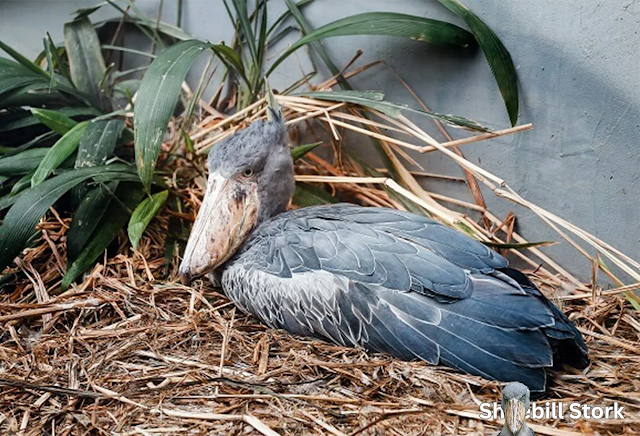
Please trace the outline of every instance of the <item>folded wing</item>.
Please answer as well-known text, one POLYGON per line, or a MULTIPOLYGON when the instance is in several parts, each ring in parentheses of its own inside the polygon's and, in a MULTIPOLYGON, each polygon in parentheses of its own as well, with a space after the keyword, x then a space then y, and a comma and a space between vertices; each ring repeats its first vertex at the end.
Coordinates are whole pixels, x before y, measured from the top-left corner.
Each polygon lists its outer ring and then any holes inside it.
POLYGON ((411 214, 385 209, 338 205, 329 207, 307 208, 283 214, 259 227, 242 251, 230 262, 223 276, 223 286, 230 297, 241 307, 259 317, 270 326, 285 329, 297 334, 318 337, 348 346, 357 346, 407 359, 420 359, 433 364, 441 363, 489 379, 524 382, 533 391, 545 390, 545 368, 553 366, 559 350, 582 356, 568 361, 579 364, 586 360, 586 348, 578 332, 562 313, 544 298, 534 286, 508 268, 505 259, 485 246, 436 222, 411 214))

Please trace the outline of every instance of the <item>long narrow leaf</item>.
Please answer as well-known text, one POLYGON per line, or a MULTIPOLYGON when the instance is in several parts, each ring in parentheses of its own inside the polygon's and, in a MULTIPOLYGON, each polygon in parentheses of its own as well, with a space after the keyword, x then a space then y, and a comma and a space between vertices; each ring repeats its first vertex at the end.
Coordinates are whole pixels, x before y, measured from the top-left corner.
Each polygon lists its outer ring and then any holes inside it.
POLYGON ((119 182, 111 182, 105 185, 101 185, 94 188, 85 195, 82 199, 75 213, 67 234, 67 254, 68 262, 71 263, 76 259, 89 240, 112 201, 114 192, 117 188, 119 182))
POLYGON ((169 191, 165 190, 153 195, 147 198, 138 205, 131 216, 128 226, 128 235, 134 250, 136 250, 143 233, 150 222, 160 209, 165 203, 168 197, 169 191))
POLYGON ((243 79, 248 86, 250 82, 246 76, 245 69, 242 59, 238 53, 230 47, 223 44, 219 44, 211 47, 211 48, 218 56, 224 63, 227 68, 231 69, 243 79))
POLYGON ((145 15, 143 11, 139 8, 134 0, 124 0, 128 9, 124 9, 117 4, 115 0, 107 0, 110 5, 121 12, 124 17, 132 17, 132 14, 142 22, 140 24, 135 22, 134 23, 138 29, 148 37, 160 50, 164 50, 166 47, 163 40, 160 36, 158 20, 152 20, 145 15))
POLYGON ((145 188, 149 191, 155 165, 161 150, 162 143, 167 127, 179 98, 181 86, 188 71, 199 54, 211 45, 199 40, 188 40, 174 45, 161 52, 148 69, 140 86, 134 111, 134 125, 136 162, 139 174, 145 188))
MULTIPOLYGON (((322 45, 317 40, 318 44, 312 44, 311 47, 323 61, 333 76, 337 76, 337 83, 343 90, 348 91, 354 90, 347 80, 340 73, 340 71, 322 45)), ((369 136, 369 140, 378 154, 383 164, 389 172, 390 176, 396 179, 400 179, 399 174, 394 163, 387 154, 381 142, 375 138, 369 136)), ((289 5, 289 10, 297 11, 295 17, 301 27, 302 33, 306 36, 315 32, 310 23, 305 19, 300 9, 296 7, 292 8, 289 5)), ((362 113, 362 117, 370 118, 370 114, 362 113)))
POLYGON ((240 23, 240 26, 250 52, 253 63, 259 68, 257 48, 256 49, 255 38, 249 19, 246 2, 248 0, 232 0, 237 17, 240 23))
MULTIPOLYGON (((59 49, 55 45, 49 33, 47 31, 46 36, 47 41, 46 43, 49 47, 49 51, 51 52, 51 56, 54 63, 57 67, 61 75, 67 80, 70 85, 73 85, 73 81, 70 75, 70 73, 67 67, 68 67, 62 60, 60 56, 59 49)), ((63 46, 62 50, 66 50, 63 46)))
POLYGON ((26 174, 17 181, 12 188, 9 195, 11 197, 15 196, 26 189, 30 187, 31 183, 31 178, 34 170, 31 172, 26 174))
MULTIPOLYGON (((3 197, 0 197, 0 211, 2 211, 12 206, 19 199, 21 195, 25 194, 28 191, 24 190, 19 193, 15 194, 17 195, 11 196, 7 195, 3 197)), ((0 176, 0 180, 1 180, 3 176, 0 176)))
POLYGON ((101 51, 99 39, 94 27, 86 17, 64 25, 64 39, 69 61, 71 76, 76 87, 89 96, 92 105, 104 111, 110 111, 110 105, 103 92, 100 85, 105 75, 106 67, 101 51))
POLYGON ((51 48, 47 39, 45 35, 43 38, 43 43, 45 54, 47 66, 47 70, 50 77, 50 87, 53 87, 55 71, 54 70, 54 65, 52 55, 51 48))
POLYGON ((0 175, 5 176, 13 176, 26 174, 38 167, 41 161, 50 149, 48 148, 37 148, 33 149, 30 149, 14 155, 0 158, 0 175))
POLYGON ((0 109, 15 107, 22 107, 26 106, 37 107, 48 105, 69 105, 69 101, 66 97, 72 97, 82 104, 91 105, 86 95, 74 88, 56 81, 51 89, 49 82, 43 79, 24 76, 17 77, 13 76, 3 76, 0 71, 0 94, 3 94, 0 102, 0 109))
POLYGON ((58 135, 54 132, 50 131, 31 140, 26 143, 14 148, 10 149, 10 151, 4 153, 0 158, 4 158, 16 155, 36 146, 53 144, 53 139, 58 135))
POLYGON ((36 187, 40 184, 63 162, 77 149, 81 138, 87 126, 88 122, 82 122, 75 126, 55 143, 48 151, 40 163, 31 180, 32 187, 36 187))
POLYGON ((517 124, 519 105, 519 101, 516 70, 509 52, 505 47, 497 36, 483 21, 464 5, 457 0, 438 0, 446 7, 465 21, 473 34, 485 56, 498 85, 507 109, 508 114, 512 125, 517 124))
POLYGON ((384 100, 384 93, 377 91, 368 91, 344 90, 342 91, 325 91, 307 92, 296 94, 322 100, 351 103, 371 108, 381 112, 391 117, 396 118, 401 114, 403 110, 419 113, 446 123, 455 127, 460 127, 480 131, 488 131, 487 128, 474 121, 461 116, 441 114, 429 111, 424 111, 411 108, 407 106, 390 102, 384 100))
MULTIPOLYGON (((28 111, 24 111, 25 115, 12 121, 6 122, 4 119, 0 118, 0 132, 2 132, 20 129, 37 125, 41 123, 45 124, 37 117, 28 111)), ((84 107, 69 107, 55 110, 54 112, 58 113, 67 117, 71 117, 87 115, 99 115, 99 112, 92 108, 84 107)), ((63 134, 74 125, 68 125, 67 130, 61 132, 57 132, 63 134)), ((52 130, 57 131, 57 130, 52 128, 52 130)))
MULTIPOLYGON (((160 33, 180 41, 185 41, 194 38, 178 27, 161 21, 159 23, 153 20, 128 15, 124 17, 124 23, 130 23, 148 30, 156 30, 160 33)), ((119 24, 123 18, 119 17, 120 18, 109 19, 95 24, 102 25, 106 23, 112 23, 119 24)))
POLYGON ((501 243, 489 241, 481 241, 483 244, 495 249, 511 249, 522 250, 534 247, 542 247, 551 246, 556 244, 556 242, 552 241, 533 242, 525 243, 501 243))
MULTIPOLYGON (((316 40, 309 43, 313 49, 322 60, 332 74, 337 77, 337 80, 341 87, 348 88, 347 82, 342 75, 339 68, 335 64, 326 51, 322 46, 322 41, 316 40)), ((299 7, 299 4, 294 3, 290 0, 285 0, 287 6, 290 12, 300 27, 300 28, 304 36, 314 33, 310 25, 304 17, 299 7)))
POLYGON ((90 7, 77 9, 74 13, 77 19, 84 18, 85 18, 92 14, 101 8, 110 4, 106 1, 101 1, 103 2, 98 3, 93 6, 90 7))
POLYGON ((0 228, 0 272, 4 269, 23 249, 39 220, 58 199, 74 186, 83 181, 100 174, 113 180, 117 180, 125 176, 131 177, 132 168, 125 165, 110 165, 105 167, 95 167, 70 170, 20 194, 18 199, 7 213, 0 228))
POLYGON ((129 209, 132 209, 143 197, 144 191, 140 185, 121 184, 116 191, 116 195, 122 203, 108 209, 96 227, 95 231, 91 236, 88 243, 69 266, 61 284, 62 289, 67 289, 70 284, 83 272, 93 264, 115 238, 119 232, 126 223, 129 216, 129 209))
MULTIPOLYGON (((284 21, 291 15, 291 10, 289 9, 284 12, 272 23, 267 32, 268 37, 272 35, 272 34, 280 25, 284 21)), ((294 4, 299 9, 308 4, 314 0, 301 0, 294 4)))
POLYGON ((51 79, 50 78, 49 74, 43 70, 34 63, 6 44, 0 40, 0 48, 6 52, 17 61, 26 68, 35 73, 47 79, 51 79))
POLYGON ((295 161, 301 158, 321 144, 322 144, 322 140, 321 142, 317 142, 308 144, 301 145, 296 147, 291 150, 291 156, 293 161, 295 161))
POLYGON ((409 15, 385 12, 372 12, 360 14, 337 20, 321 27, 308 34, 291 45, 274 63, 267 73, 268 75, 285 59, 299 48, 311 42, 331 37, 362 35, 382 35, 406 37, 419 41, 423 41, 441 45, 450 45, 460 47, 467 47, 475 42, 472 34, 465 30, 450 23, 409 15))
MULTIPOLYGON (((112 154, 116 146, 118 139, 121 135, 124 127, 124 121, 116 119, 95 119, 89 123, 80 140, 74 167, 78 168, 103 165, 112 154)), ((88 188, 85 182, 75 187, 72 191, 72 199, 74 204, 82 205, 82 198, 86 195, 88 188)))
POLYGON ((41 123, 45 125, 55 132, 64 135, 75 126, 79 123, 69 117, 73 116, 73 115, 60 111, 37 108, 32 108, 31 111, 34 117, 38 119, 41 123))
MULTIPOLYGON (((8 98, 4 95, 24 87, 38 83, 45 86, 49 86, 49 80, 39 75, 17 63, 4 58, 0 58, 0 95, 4 99, 8 98)), ((7 107, 3 101, 2 107, 7 107)))
POLYGON ((98 120, 90 121, 80 140, 75 166, 77 168, 100 165, 104 164, 108 158, 113 152, 124 127, 124 120, 112 119, 110 120, 98 120))
POLYGON ((313 185, 302 182, 296 182, 293 200, 293 202, 300 207, 306 207, 327 204, 336 203, 339 201, 326 191, 313 185))

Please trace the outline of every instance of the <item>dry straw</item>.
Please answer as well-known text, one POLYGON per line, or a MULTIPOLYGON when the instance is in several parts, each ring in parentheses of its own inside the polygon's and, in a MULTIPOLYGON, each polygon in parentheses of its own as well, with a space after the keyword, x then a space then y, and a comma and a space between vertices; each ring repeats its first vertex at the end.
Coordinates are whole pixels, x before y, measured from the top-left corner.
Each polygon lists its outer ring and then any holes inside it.
MULTIPOLYGON (((444 368, 398 360, 267 329, 253 318, 239 313, 219 291, 201 280, 189 288, 176 283, 177 257, 165 257, 171 217, 193 220, 203 192, 204 158, 186 158, 167 153, 164 160, 171 173, 166 178, 172 192, 190 208, 164 211, 142 239, 137 252, 132 252, 124 236, 117 251, 94 267, 82 283, 61 294, 60 282, 64 267, 65 235, 71 218, 53 213, 39 225, 44 237, 37 246, 26 251, 14 271, 22 273, 13 292, 0 294, 0 321, 9 339, 0 345, 0 430, 2 434, 57 435, 265 434, 396 435, 450 434, 473 435, 496 434, 503 422, 480 419, 478 404, 499 399, 500 384, 444 368)), ((512 214, 503 221, 486 209, 478 181, 499 196, 531 210, 593 263, 592 283, 583 283, 536 247, 510 252, 529 266, 528 272, 541 288, 580 327, 591 351, 592 364, 582 373, 568 369, 553 374, 548 399, 604 406, 617 402, 624 407, 624 421, 536 421, 532 427, 540 435, 637 434, 640 427, 640 319, 628 300, 640 286, 640 264, 592 235, 521 197, 502 179, 465 159, 458 147, 530 129, 529 125, 453 140, 442 126, 436 126, 448 141, 440 143, 418 125, 403 116, 394 119, 370 109, 301 97, 277 96, 293 133, 303 129, 315 136, 324 133, 335 154, 329 160, 312 151, 296 164, 296 178, 363 205, 403 208, 415 204, 433 216, 486 242, 526 244, 526 240, 514 231, 512 214), (427 192, 418 181, 425 171, 411 171, 402 163, 413 161, 409 152, 443 152, 463 169, 475 203, 427 192), (340 147, 347 131, 375 138, 394 165, 399 179, 370 174, 340 147), (603 272, 619 287, 605 291, 596 286, 598 271, 603 272), (603 263, 613 264, 625 277, 616 277, 603 263), (466 208, 469 214, 454 211, 449 205, 466 208)), ((202 112, 210 114, 195 126, 190 136, 200 154, 235 131, 265 115, 265 98, 227 118, 206 104, 202 112)), ((458 184, 460 178, 428 174, 458 184)))

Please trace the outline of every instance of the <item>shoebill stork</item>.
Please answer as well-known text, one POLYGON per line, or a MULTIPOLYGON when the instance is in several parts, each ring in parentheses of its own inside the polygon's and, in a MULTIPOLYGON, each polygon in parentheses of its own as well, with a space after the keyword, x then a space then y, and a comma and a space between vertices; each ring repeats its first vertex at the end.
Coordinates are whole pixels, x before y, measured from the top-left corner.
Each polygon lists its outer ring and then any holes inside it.
POLYGON ((528 387, 518 382, 511 382, 504 387, 502 391, 502 396, 501 407, 504 413, 505 423, 502 430, 497 436, 536 436, 534 432, 526 425, 526 414, 530 407, 530 393, 528 387))
POLYGON ((524 274, 508 267, 506 259, 486 246, 438 222, 419 215, 391 209, 338 204, 286 211, 294 190, 293 166, 282 121, 274 115, 275 120, 258 121, 213 147, 208 157, 209 173, 206 192, 179 268, 183 284, 207 274, 242 311, 255 315, 268 326, 346 346, 359 347, 404 359, 444 365, 492 380, 524 382, 532 391, 545 391, 546 369, 566 364, 582 369, 588 364, 587 349, 580 333, 558 308, 549 302, 524 274))

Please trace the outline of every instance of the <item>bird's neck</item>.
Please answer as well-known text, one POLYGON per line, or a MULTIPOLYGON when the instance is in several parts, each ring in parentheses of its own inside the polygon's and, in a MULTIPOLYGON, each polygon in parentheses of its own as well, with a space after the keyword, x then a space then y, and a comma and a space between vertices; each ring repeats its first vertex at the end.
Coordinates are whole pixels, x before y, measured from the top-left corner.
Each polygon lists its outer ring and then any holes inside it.
POLYGON ((289 166, 285 166, 284 168, 279 170, 274 173, 273 177, 266 181, 263 188, 259 191, 258 196, 260 204, 257 224, 264 222, 287 210, 287 207, 292 197, 295 189, 295 180, 293 174, 293 168, 289 166))

